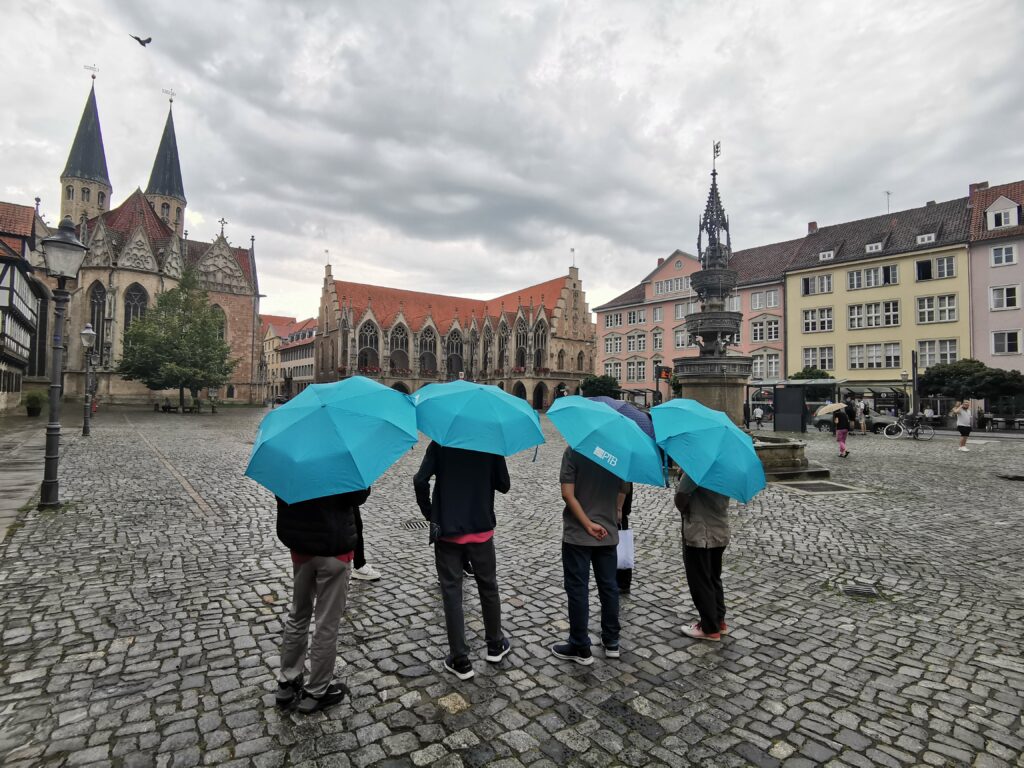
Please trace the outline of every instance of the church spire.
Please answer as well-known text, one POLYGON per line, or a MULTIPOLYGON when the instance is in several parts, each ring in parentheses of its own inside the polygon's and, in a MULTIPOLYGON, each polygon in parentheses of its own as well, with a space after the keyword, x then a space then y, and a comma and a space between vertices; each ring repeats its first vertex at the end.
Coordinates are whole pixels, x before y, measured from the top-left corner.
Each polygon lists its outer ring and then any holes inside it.
POLYGON ((697 245, 702 265, 705 269, 710 268, 726 268, 731 255, 731 242, 728 219, 724 211, 717 183, 717 171, 714 160, 720 153, 720 143, 715 141, 713 155, 713 169, 711 173, 712 180, 704 213, 701 219, 697 245), (708 240, 707 251, 702 251, 702 239, 706 233, 708 240), (722 231, 725 231, 725 244, 722 243, 722 231))
POLYGON ((70 216, 77 226, 84 218, 91 218, 107 210, 112 189, 109 179, 94 87, 92 85, 61 179, 62 191, 61 198, 61 217, 70 216))
POLYGON ((180 237, 183 229, 186 200, 183 186, 173 118, 173 109, 169 107, 166 122, 145 194, 153 208, 168 225, 173 227, 180 237))

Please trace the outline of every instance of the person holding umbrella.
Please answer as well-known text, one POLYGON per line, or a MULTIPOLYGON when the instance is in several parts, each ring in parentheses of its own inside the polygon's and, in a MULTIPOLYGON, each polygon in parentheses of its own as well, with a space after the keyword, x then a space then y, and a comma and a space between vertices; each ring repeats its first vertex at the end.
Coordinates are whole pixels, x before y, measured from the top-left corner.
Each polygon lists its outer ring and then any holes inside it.
POLYGON ((699 621, 681 628, 683 633, 695 639, 709 641, 720 641, 722 634, 727 632, 725 599, 721 575, 723 555, 730 538, 728 511, 729 497, 698 485, 683 470, 675 496, 675 504, 682 516, 682 533, 685 572, 690 595, 699 616, 699 621))

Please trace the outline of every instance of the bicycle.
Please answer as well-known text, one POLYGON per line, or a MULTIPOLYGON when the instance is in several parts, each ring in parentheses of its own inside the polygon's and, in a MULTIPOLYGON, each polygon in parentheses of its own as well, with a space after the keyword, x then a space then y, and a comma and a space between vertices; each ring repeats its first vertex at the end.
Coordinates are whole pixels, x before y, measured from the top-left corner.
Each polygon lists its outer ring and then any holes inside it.
POLYGON ((883 436, 890 439, 898 439, 904 436, 918 440, 931 440, 934 436, 934 430, 931 426, 924 424, 917 418, 900 415, 895 422, 886 426, 883 431, 883 436))

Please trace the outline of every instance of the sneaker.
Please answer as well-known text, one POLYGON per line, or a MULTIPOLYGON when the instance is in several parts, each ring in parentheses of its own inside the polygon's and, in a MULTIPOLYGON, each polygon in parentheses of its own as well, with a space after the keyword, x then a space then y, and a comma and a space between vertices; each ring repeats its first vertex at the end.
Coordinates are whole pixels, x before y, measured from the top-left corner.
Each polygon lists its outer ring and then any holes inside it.
POLYGON ((466 576, 475 576, 475 571, 473 566, 470 561, 464 561, 463 566, 463 571, 466 576))
POLYGON ((618 645, 603 645, 604 654, 606 658, 620 658, 621 654, 620 649, 618 645))
POLYGON ((507 638, 503 638, 499 643, 488 643, 485 658, 486 661, 492 663, 499 663, 510 651, 510 643, 507 638))
POLYGON ((849 450, 839 455, 844 458, 848 457, 850 454, 849 450))
POLYGON ((275 697, 276 706, 283 709, 289 707, 294 703, 301 693, 304 681, 304 678, 301 674, 298 678, 292 681, 278 682, 278 688, 275 697))
POLYGON ((578 647, 568 643, 553 645, 550 649, 554 656, 560 659, 571 660, 582 665, 589 665, 593 663, 593 658, 592 653, 589 647, 578 647))
POLYGON ((452 673, 460 680, 467 680, 473 678, 475 674, 469 659, 465 657, 455 658, 450 655, 443 662, 444 669, 452 673))
POLYGON ((958 450, 962 452, 969 452, 970 448, 969 450, 967 447, 959 447, 958 450))
POLYGON ((690 625, 682 627, 682 632, 689 637, 700 640, 717 641, 721 641, 721 631, 708 634, 704 633, 699 622, 690 625))
POLYGON ((725 635, 729 633, 729 628, 726 622, 722 621, 719 626, 719 631, 720 635, 725 635))
POLYGON ((353 568, 351 575, 354 579, 371 581, 381 579, 381 573, 368 564, 364 564, 364 566, 360 568, 353 568))
POLYGON ((324 710, 341 702, 347 693, 347 689, 343 685, 331 683, 321 696, 314 696, 303 690, 296 710, 304 714, 310 714, 324 710))

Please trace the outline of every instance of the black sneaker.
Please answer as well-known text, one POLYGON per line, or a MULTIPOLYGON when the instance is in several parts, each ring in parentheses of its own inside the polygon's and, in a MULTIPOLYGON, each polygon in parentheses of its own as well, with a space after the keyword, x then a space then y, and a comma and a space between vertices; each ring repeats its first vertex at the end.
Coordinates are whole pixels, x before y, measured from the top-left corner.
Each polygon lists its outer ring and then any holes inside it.
POLYGON ((510 652, 510 643, 507 638, 503 638, 499 643, 488 643, 485 658, 486 661, 492 663, 498 663, 510 652))
POLYGON ((571 660, 582 665, 589 665, 593 663, 593 657, 589 647, 583 647, 575 646, 569 643, 565 643, 552 646, 551 651, 558 659, 571 660))
POLYGON ((620 658, 621 654, 620 650, 619 645, 603 645, 604 653, 606 658, 620 658))
POLYGON ((276 705, 280 708, 288 708, 294 703, 301 693, 304 681, 304 677, 301 674, 298 678, 292 681, 279 682, 275 698, 276 705))
POLYGON ((444 661, 444 668, 456 676, 459 680, 469 680, 475 675, 472 665, 467 657, 454 658, 450 654, 444 661))
POLYGON ((343 685, 331 683, 322 696, 314 696, 303 690, 296 710, 304 714, 310 714, 324 710, 341 702, 347 694, 347 689, 343 685))

